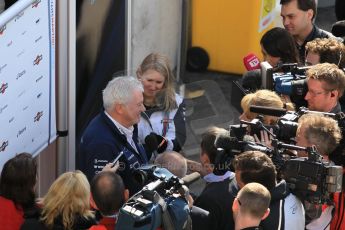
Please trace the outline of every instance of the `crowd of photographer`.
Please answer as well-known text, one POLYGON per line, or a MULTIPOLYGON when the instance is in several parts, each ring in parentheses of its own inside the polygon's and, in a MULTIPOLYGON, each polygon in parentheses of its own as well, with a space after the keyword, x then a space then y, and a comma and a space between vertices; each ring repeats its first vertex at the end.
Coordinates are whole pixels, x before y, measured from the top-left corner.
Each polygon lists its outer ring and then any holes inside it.
POLYGON ((261 69, 246 73, 241 82, 245 94, 240 102, 243 112, 240 118, 241 124, 230 126, 230 130, 214 127, 207 129, 201 137, 199 162, 184 158, 182 150, 186 137, 184 98, 175 92, 175 80, 166 57, 153 52, 144 59, 137 71, 137 77, 118 76, 109 82, 103 92, 103 109, 89 124, 82 136, 79 148, 77 162, 78 170, 60 175, 43 198, 37 199, 35 192, 37 176, 37 164, 30 154, 22 153, 9 160, 2 169, 0 180, 0 225, 2 229, 163 229, 168 230, 177 229, 314 229, 345 229, 345 195, 343 183, 343 167, 345 163, 345 116, 342 112, 345 108, 342 98, 345 90, 345 48, 340 38, 336 38, 329 33, 320 29, 313 23, 316 13, 315 0, 281 0, 281 14, 284 27, 270 29, 260 41, 265 62, 261 69), (187 187, 201 176, 207 184, 199 196, 190 193, 187 187))
POLYGON ((261 64, 262 68, 251 73, 246 73, 243 78, 242 85, 246 94, 242 100, 241 105, 244 112, 240 118, 250 124, 251 133, 256 136, 254 140, 274 149, 280 148, 290 149, 288 160, 285 164, 277 164, 283 170, 283 176, 292 186, 292 192, 302 201, 306 214, 306 229, 344 229, 344 193, 341 189, 342 183, 340 176, 337 183, 339 188, 329 190, 326 199, 318 204, 313 202, 313 196, 319 192, 315 190, 307 192, 309 186, 302 186, 302 177, 309 177, 309 183, 317 178, 312 175, 318 166, 295 161, 291 158, 304 157, 325 167, 329 176, 337 174, 341 176, 343 172, 340 166, 344 166, 344 141, 341 136, 344 131, 344 121, 342 111, 344 111, 343 95, 345 87, 344 62, 343 56, 345 49, 343 40, 317 28, 313 23, 316 11, 314 7, 314 1, 282 1, 282 9, 281 13, 285 29, 289 31, 289 35, 285 35, 284 39, 280 39, 275 28, 269 31, 262 37, 261 44, 262 50, 266 63, 261 64), (288 112, 280 105, 272 105, 276 97, 272 95, 272 101, 259 104, 255 103, 260 88, 272 90, 279 95, 284 103, 294 102, 297 113, 288 112), (285 43, 286 50, 291 50, 289 41, 292 37, 299 53, 299 61, 295 61, 295 64, 285 62, 289 55, 281 51, 281 42, 285 43), (280 41, 271 42, 274 49, 269 50, 263 41, 269 36, 274 36, 280 41), (314 151, 298 150, 297 146, 315 148, 317 155, 310 153, 314 151), (303 172, 300 179, 297 174, 286 169, 310 171, 303 172), (282 142, 292 143, 296 146, 288 146, 271 140, 276 139, 282 142), (275 63, 272 59, 269 55, 275 56, 275 63), (278 117, 274 119, 269 119, 272 115, 278 117), (259 117, 260 122, 254 121, 259 117), (248 115, 251 121, 246 120, 248 115), (267 120, 271 121, 270 127, 267 120), (262 106, 267 108, 257 108, 262 106), (263 125, 268 127, 263 129, 263 125), (293 181, 289 180, 293 177, 293 181))

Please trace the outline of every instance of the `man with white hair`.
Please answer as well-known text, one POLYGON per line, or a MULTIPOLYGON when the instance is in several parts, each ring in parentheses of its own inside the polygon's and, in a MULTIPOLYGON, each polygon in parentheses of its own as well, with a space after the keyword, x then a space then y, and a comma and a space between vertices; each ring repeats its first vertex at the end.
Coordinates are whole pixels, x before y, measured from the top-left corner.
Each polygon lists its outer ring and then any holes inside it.
POLYGON ((96 173, 101 171, 106 164, 112 162, 119 156, 120 168, 116 171, 122 178, 126 188, 130 191, 130 196, 141 189, 139 184, 135 182, 132 175, 133 171, 140 166, 148 162, 148 157, 143 147, 138 141, 138 136, 137 123, 139 122, 141 112, 146 111, 143 102, 143 86, 138 80, 132 77, 116 77, 108 83, 106 87, 103 91, 103 102, 104 110, 93 119, 85 130, 81 138, 79 156, 80 169, 85 173, 90 181, 96 173))

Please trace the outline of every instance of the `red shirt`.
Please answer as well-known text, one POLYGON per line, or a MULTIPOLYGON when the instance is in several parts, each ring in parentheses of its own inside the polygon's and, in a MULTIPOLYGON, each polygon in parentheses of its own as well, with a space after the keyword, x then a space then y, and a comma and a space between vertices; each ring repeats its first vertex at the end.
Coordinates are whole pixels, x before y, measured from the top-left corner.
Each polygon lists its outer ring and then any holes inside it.
POLYGON ((116 218, 112 217, 103 217, 100 221, 98 225, 96 225, 92 226, 89 230, 115 230, 116 218))
POLYGON ((345 209, 344 205, 345 199, 345 192, 340 192, 342 193, 334 193, 335 210, 333 220, 332 218, 330 230, 336 230, 345 229, 345 209))
POLYGON ((20 228, 24 221, 23 214, 24 214, 22 209, 17 209, 15 205, 12 201, 1 196, 0 197, 0 228, 3 230, 15 230, 20 229, 20 228))

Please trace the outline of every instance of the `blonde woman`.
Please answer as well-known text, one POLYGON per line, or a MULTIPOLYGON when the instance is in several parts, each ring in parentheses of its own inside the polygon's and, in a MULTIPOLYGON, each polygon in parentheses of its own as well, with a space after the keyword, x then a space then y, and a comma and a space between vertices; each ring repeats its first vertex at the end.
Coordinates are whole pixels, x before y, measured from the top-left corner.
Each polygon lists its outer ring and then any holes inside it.
POLYGON ((73 172, 67 172, 61 175, 51 186, 47 194, 43 199, 43 207, 41 220, 44 225, 49 229, 87 229, 96 224, 93 213, 90 209, 90 185, 85 175, 80 171, 78 170, 73 172))
POLYGON ((157 53, 151 53, 143 60, 137 71, 137 77, 142 82, 144 89, 144 105, 147 111, 142 114, 138 127, 139 133, 139 138, 142 143, 145 143, 145 137, 151 133, 156 134, 157 141, 159 145, 158 152, 163 152, 167 150, 180 151, 186 139, 185 114, 185 105, 182 97, 175 92, 175 78, 171 70, 167 57, 157 53))
MULTIPOLYGON (((242 98, 241 102, 241 106, 243 111, 239 118, 240 120, 251 121, 259 115, 250 111, 250 106, 253 105, 257 106, 261 106, 284 109, 290 110, 294 111, 294 107, 292 103, 284 103, 281 97, 280 97, 274 92, 270 90, 264 89, 254 92, 256 93, 251 93, 242 98)), ((266 131, 260 129, 260 133, 254 134, 254 138, 256 142, 259 142, 267 146, 271 147, 271 138, 266 131)), ((279 117, 270 116, 265 114, 262 121, 264 125, 275 125, 279 117)), ((269 130, 273 133, 273 128, 269 130)))
MULTIPOLYGON (((242 120, 250 121, 258 116, 258 114, 251 112, 250 111, 250 107, 251 105, 268 107, 285 109, 290 110, 294 110, 294 107, 292 103, 284 103, 281 97, 280 97, 274 92, 270 90, 265 89, 259 90, 254 93, 247 94, 241 101, 241 106, 243 110, 243 113, 238 117, 242 120)), ((275 124, 278 118, 278 117, 269 116, 264 114, 263 119, 263 123, 267 125, 271 125, 275 124)))

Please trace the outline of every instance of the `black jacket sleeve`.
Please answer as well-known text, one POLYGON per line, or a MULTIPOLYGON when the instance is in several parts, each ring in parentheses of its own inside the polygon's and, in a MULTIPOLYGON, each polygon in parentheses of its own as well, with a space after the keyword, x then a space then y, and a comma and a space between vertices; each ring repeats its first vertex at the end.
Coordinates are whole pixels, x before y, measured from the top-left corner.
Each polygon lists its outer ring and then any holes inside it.
POLYGON ((180 151, 186 140, 186 130, 185 111, 185 105, 184 100, 180 105, 178 109, 174 118, 174 123, 175 127, 176 137, 174 140, 172 140, 174 146, 173 149, 175 151, 180 151))

